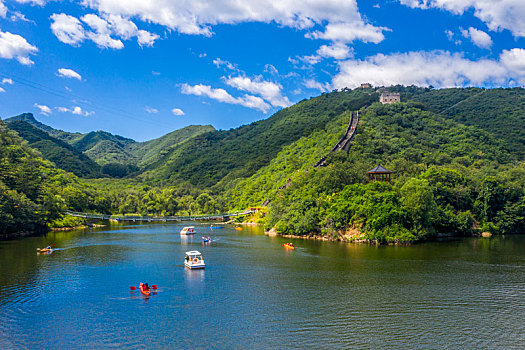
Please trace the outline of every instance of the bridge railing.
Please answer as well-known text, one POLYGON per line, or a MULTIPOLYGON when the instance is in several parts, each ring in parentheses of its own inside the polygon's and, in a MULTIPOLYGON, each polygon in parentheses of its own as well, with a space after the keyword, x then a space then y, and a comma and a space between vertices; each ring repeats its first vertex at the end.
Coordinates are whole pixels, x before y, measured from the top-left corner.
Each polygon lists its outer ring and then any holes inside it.
POLYGON ((237 211, 232 213, 209 214, 186 216, 139 216, 125 215, 121 216, 92 213, 88 213, 72 211, 67 210, 64 213, 72 216, 93 219, 107 220, 132 221, 184 221, 207 220, 245 215, 257 212, 257 210, 250 209, 243 211, 237 211))

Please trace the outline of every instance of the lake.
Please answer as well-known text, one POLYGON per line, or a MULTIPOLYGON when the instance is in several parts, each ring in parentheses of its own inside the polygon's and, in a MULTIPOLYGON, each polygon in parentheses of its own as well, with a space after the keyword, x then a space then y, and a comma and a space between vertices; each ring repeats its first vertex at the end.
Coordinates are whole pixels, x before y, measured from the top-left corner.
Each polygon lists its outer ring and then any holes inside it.
POLYGON ((525 344, 525 236, 484 239, 469 238, 407 246, 374 246, 303 240, 293 240, 297 250, 285 250, 281 245, 290 239, 264 236, 261 227, 246 227, 238 232, 230 224, 220 230, 211 230, 208 225, 196 224, 198 233, 191 237, 180 237, 179 232, 186 223, 172 224, 118 224, 99 229, 49 233, 47 237, 34 237, 0 243, 0 349, 36 348, 145 348, 226 349, 249 348, 468 348, 523 348, 525 344), (199 249, 206 262, 206 270, 190 270, 184 267, 184 252, 199 249), (147 298, 129 288, 142 282, 159 285, 157 293, 147 298), (37 254, 35 249, 53 243, 59 249, 50 254, 37 254), (204 246, 200 238, 209 234, 213 239, 211 244, 204 246))

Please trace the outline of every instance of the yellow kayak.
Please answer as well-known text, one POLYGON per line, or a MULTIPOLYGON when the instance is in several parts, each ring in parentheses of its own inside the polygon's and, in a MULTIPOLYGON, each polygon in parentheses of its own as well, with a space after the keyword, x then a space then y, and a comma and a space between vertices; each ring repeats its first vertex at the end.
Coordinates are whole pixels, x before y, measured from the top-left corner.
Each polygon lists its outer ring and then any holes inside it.
POLYGON ((295 247, 292 243, 286 243, 282 245, 284 247, 288 249, 293 249, 291 250, 295 249, 295 247))

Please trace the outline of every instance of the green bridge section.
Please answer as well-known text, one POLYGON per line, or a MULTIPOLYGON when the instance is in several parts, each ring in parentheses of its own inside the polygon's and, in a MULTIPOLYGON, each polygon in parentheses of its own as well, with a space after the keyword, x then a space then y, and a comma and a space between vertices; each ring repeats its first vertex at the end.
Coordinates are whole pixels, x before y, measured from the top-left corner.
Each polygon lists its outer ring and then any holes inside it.
POLYGON ((165 216, 161 217, 157 216, 131 216, 125 215, 121 216, 100 214, 89 213, 70 211, 63 212, 68 215, 89 219, 109 220, 126 221, 133 221, 131 222, 144 221, 150 222, 157 221, 163 222, 172 221, 186 221, 209 220, 224 220, 229 218, 252 214, 259 210, 254 209, 250 209, 242 211, 238 211, 231 213, 211 214, 188 216, 165 216))

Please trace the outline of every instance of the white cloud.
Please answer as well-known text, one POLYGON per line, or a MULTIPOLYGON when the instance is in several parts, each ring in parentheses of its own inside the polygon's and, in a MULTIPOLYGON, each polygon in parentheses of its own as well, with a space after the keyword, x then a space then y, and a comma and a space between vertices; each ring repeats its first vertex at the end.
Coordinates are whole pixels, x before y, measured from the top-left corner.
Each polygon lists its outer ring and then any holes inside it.
POLYGON ((153 108, 149 107, 145 107, 145 109, 148 113, 153 114, 157 114, 159 112, 158 109, 153 108))
POLYGON ((96 45, 102 48, 122 49, 124 46, 122 41, 112 38, 111 35, 112 34, 109 23, 105 20, 93 14, 88 14, 81 17, 81 20, 87 24, 93 31, 87 33, 88 38, 92 40, 96 45))
POLYGON ((362 60, 349 60, 340 63, 340 72, 333 78, 332 87, 337 88, 349 87, 353 88, 359 86, 363 82, 369 82, 376 86, 387 86, 395 84, 444 87, 452 87, 472 85, 511 84, 525 78, 525 49, 514 49, 509 51, 503 51, 499 60, 491 60, 487 59, 473 60, 466 59, 459 53, 453 54, 443 51, 397 53, 389 55, 378 54, 362 60))
POLYGON ((179 116, 185 115, 184 111, 180 110, 182 109, 177 108, 173 108, 171 111, 174 115, 179 116))
POLYGON ((25 38, 19 35, 0 31, 0 58, 11 59, 16 58, 22 65, 30 65, 34 63, 32 62, 28 55, 34 54, 39 51, 36 47, 28 43, 25 38))
POLYGON ((304 86, 310 89, 318 90, 322 92, 326 92, 330 90, 330 84, 328 83, 321 83, 313 79, 308 79, 303 82, 303 84, 304 86))
POLYGON ((5 93, 6 91, 4 88, 0 87, 0 93, 5 93))
POLYGON ((148 32, 144 30, 139 30, 137 33, 137 41, 140 46, 145 46, 152 47, 154 43, 158 38, 159 40, 160 36, 156 34, 148 32))
POLYGON ((52 113, 51 109, 48 106, 44 105, 40 105, 36 103, 33 105, 39 109, 41 114, 48 115, 52 113))
POLYGON ((525 1, 521 0, 397 0, 408 7, 425 9, 432 8, 437 8, 446 10, 455 14, 461 15, 466 11, 470 9, 474 9, 474 15, 488 25, 488 28, 493 31, 500 31, 506 29, 510 31, 516 37, 525 37, 525 1))
POLYGON ((62 13, 60 14, 53 14, 50 18, 52 21, 51 25, 51 29, 55 36, 62 42, 69 45, 76 46, 86 39, 86 35, 83 28, 81 22, 76 18, 62 13))
POLYGON ((517 80, 525 79, 525 49, 519 48, 515 48, 510 50, 504 50, 500 56, 500 60, 503 65, 511 72, 513 78, 517 80))
POLYGON ((490 49, 493 43, 491 37, 486 33, 482 31, 472 27, 468 27, 470 29, 466 30, 461 29, 461 34, 462 32, 463 37, 468 38, 477 46, 481 48, 490 49))
POLYGON ((388 28, 376 27, 369 24, 365 24, 361 22, 340 22, 338 23, 331 23, 326 26, 324 32, 317 31, 306 35, 308 37, 316 39, 321 39, 346 43, 350 43, 356 40, 362 41, 366 43, 370 42, 374 43, 378 43, 384 40, 384 36, 382 32, 388 28))
POLYGON ((95 113, 94 112, 86 111, 82 109, 82 108, 78 106, 75 106, 71 108, 63 107, 56 107, 57 110, 61 112, 68 112, 73 114, 76 115, 86 116, 86 117, 91 115, 95 113))
POLYGON ((217 68, 219 68, 223 66, 227 69, 230 70, 237 72, 240 72, 236 65, 226 60, 222 60, 221 58, 217 58, 212 61, 214 65, 216 65, 217 68))
POLYGON ((7 7, 4 5, 3 1, 0 0, 0 17, 2 18, 6 18, 7 11, 7 7))
POLYGON ((9 85, 13 85, 13 80, 10 78, 3 78, 1 82, 2 85, 9 84, 9 85))
POLYGON ((58 76, 66 78, 74 78, 72 79, 82 80, 82 79, 81 75, 74 71, 75 70, 64 68, 60 68, 59 70, 58 68, 57 74, 58 76))
POLYGON ((333 43, 330 45, 323 45, 317 50, 317 54, 322 57, 329 58, 333 58, 339 60, 345 59, 351 56, 350 50, 348 46, 342 43, 333 43))
POLYGON ((46 4, 47 0, 15 0, 19 3, 29 3, 33 5, 45 6, 44 5, 46 4))
POLYGON ((240 90, 249 92, 260 96, 267 101, 273 106, 280 107, 287 107, 291 105, 291 103, 287 97, 282 95, 282 86, 273 82, 263 81, 261 77, 257 77, 253 80, 247 77, 239 76, 224 78, 226 84, 240 90))
POLYGON ((379 28, 365 22, 358 9, 356 0, 262 0, 254 1, 220 0, 211 1, 207 0, 178 1, 156 0, 145 1, 135 0, 127 1, 117 0, 84 0, 83 3, 101 13, 139 18, 143 21, 161 25, 185 34, 193 34, 209 36, 213 34, 211 26, 222 24, 236 24, 246 22, 276 23, 280 25, 301 30, 307 30, 319 26, 324 28, 324 32, 318 30, 309 37, 350 42, 354 40, 361 40, 367 42, 378 42, 383 40, 382 32, 385 28, 379 28))
POLYGON ((266 112, 272 107, 261 98, 256 96, 246 95, 239 97, 234 97, 225 90, 220 88, 211 88, 211 86, 205 85, 200 84, 192 86, 187 84, 183 84, 181 89, 182 93, 186 94, 190 94, 198 96, 206 96, 217 101, 225 103, 241 105, 249 108, 256 109, 261 111, 266 112))
POLYGON ((82 22, 77 18, 62 13, 60 14, 54 14, 50 17, 52 21, 51 28, 53 32, 61 42, 74 46, 77 46, 85 40, 88 39, 92 41, 98 46, 102 48, 121 49, 125 46, 122 41, 111 36, 115 36, 127 41, 136 36, 139 46, 152 46, 161 36, 144 30, 139 30, 135 24, 130 20, 119 15, 109 14, 105 14, 101 17, 95 14, 87 14, 81 17, 82 22), (84 28, 83 21, 90 29, 84 28))

